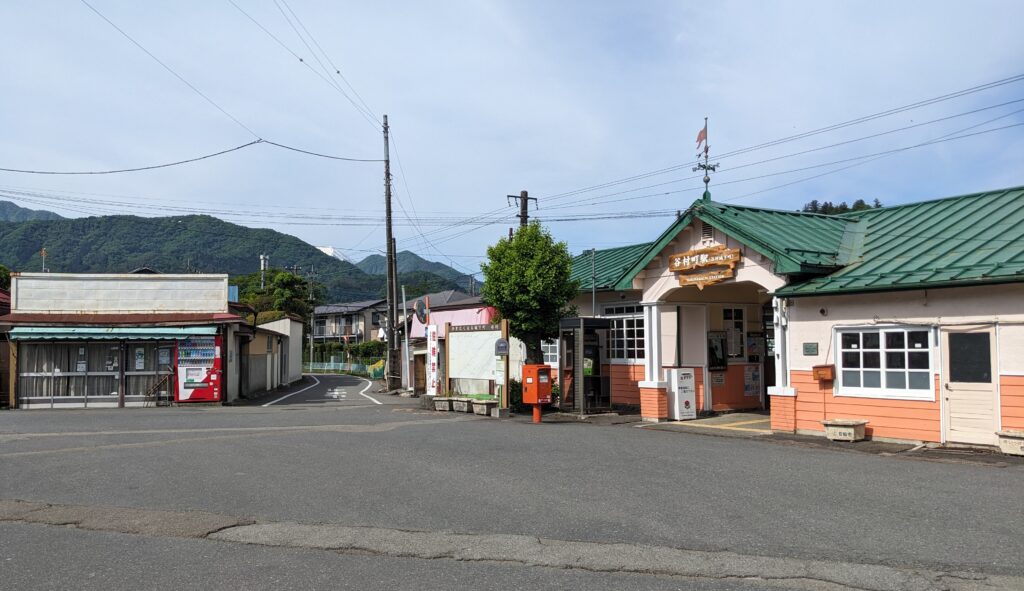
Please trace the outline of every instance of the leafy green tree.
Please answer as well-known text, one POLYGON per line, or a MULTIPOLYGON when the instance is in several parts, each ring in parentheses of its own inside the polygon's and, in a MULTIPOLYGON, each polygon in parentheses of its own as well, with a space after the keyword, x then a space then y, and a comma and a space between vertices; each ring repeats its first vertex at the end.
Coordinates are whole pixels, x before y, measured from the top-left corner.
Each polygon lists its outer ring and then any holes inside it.
POLYGON ((488 261, 480 265, 486 279, 480 293, 484 302, 496 308, 501 317, 508 320, 511 335, 523 341, 527 348, 527 361, 539 364, 543 359, 540 345, 542 340, 554 338, 558 335, 559 319, 576 313, 571 303, 578 291, 578 283, 570 279, 572 259, 565 242, 555 242, 549 233, 536 221, 527 226, 519 228, 511 239, 505 238, 487 249, 488 261))
POLYGON ((0 265, 0 288, 7 290, 10 289, 11 280, 10 275, 10 271, 5 265, 0 265))
POLYGON ((265 288, 260 290, 260 272, 233 277, 230 284, 239 286, 239 298, 241 302, 253 306, 257 312, 280 311, 300 316, 307 324, 314 307, 323 301, 325 294, 324 286, 313 281, 313 292, 310 296, 310 283, 305 278, 289 272, 270 268, 266 273, 265 288))

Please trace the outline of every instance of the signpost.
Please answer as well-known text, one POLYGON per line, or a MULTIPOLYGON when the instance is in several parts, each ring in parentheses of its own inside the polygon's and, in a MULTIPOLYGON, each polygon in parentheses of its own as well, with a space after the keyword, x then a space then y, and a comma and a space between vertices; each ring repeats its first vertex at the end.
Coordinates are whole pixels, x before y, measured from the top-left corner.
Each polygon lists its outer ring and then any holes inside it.
POLYGON ((427 342, 427 375, 426 396, 434 396, 438 395, 439 381, 439 369, 438 365, 439 361, 439 345, 437 325, 427 325, 425 328, 425 334, 427 342))

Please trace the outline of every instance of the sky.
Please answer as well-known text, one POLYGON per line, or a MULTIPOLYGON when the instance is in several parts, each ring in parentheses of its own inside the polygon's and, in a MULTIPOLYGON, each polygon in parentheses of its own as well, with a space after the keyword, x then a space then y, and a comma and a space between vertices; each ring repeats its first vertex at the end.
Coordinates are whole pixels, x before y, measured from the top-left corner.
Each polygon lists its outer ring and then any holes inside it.
POLYGON ((794 140, 772 142, 1024 74, 1024 3, 1015 1, 866 3, 805 1, 735 2, 477 0, 366 2, 311 0, 187 0, 142 2, 106 0, 5 0, 0 6, 0 168, 48 171, 97 171, 141 167, 190 159, 262 139, 266 142, 193 163, 147 171, 100 175, 41 175, 0 172, 0 198, 73 217, 123 212, 146 216, 208 213, 245 226, 274 228, 318 246, 331 245, 356 261, 385 249, 382 114, 389 117, 397 247, 475 273, 490 246, 519 221, 506 196, 529 190, 531 213, 574 252, 651 241, 704 191, 695 172, 695 137, 708 116, 714 201, 795 210, 810 200, 878 200, 888 205, 1024 184, 1024 78, 794 140), (277 148, 269 141, 317 153, 374 162, 334 160, 277 148), (128 40, 89 5, 142 46, 128 40))

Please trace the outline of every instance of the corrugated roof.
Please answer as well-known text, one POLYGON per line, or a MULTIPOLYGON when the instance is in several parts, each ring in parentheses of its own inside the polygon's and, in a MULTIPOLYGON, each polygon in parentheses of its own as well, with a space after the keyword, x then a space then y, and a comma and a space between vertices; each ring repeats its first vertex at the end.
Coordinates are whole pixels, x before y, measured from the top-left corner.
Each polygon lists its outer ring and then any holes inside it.
POLYGON ((586 251, 573 258, 572 269, 570 278, 579 282, 579 288, 583 291, 590 291, 594 282, 598 290, 612 289, 615 285, 637 260, 642 255, 649 249, 652 243, 645 243, 601 250, 595 250, 592 258, 591 251, 586 251), (596 270, 596 283, 594 280, 596 270))
POLYGON ((785 296, 818 295, 1024 281, 1024 186, 883 208, 839 216, 847 222, 845 242, 850 248, 848 265, 833 273, 784 287, 778 293, 785 296))
POLYGON ((238 323, 245 322, 239 315, 228 313, 118 313, 83 314, 47 313, 13 313, 0 316, 0 325, 100 325, 123 326, 160 326, 238 323))

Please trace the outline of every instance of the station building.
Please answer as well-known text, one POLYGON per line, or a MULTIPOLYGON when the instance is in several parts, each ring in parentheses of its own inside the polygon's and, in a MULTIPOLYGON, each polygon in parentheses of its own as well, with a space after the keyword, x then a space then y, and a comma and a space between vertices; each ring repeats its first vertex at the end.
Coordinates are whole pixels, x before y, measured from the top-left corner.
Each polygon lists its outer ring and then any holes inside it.
POLYGON ((584 253, 575 257, 573 274, 582 286, 576 303, 581 315, 608 318, 594 366, 599 367, 612 405, 639 405, 645 421, 669 420, 673 370, 692 370, 700 412, 769 408, 773 431, 821 434, 828 419, 866 419, 868 437, 891 440, 995 445, 999 431, 1024 430, 1024 186, 835 215, 753 208, 714 202, 706 192, 652 242, 584 253))

